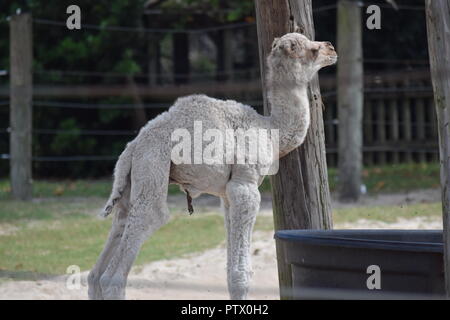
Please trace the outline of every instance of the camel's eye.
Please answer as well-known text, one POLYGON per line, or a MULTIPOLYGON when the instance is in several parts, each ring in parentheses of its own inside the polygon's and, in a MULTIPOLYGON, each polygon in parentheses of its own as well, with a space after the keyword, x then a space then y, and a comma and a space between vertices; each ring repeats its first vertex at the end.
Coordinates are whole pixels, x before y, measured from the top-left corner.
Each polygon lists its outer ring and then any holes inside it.
POLYGON ((293 52, 296 48, 296 45, 293 41, 293 43, 291 43, 291 49, 293 52))
POLYGON ((314 59, 317 58, 319 50, 317 49, 311 49, 311 52, 314 59))
POLYGON ((274 49, 278 43, 279 38, 275 38, 272 44, 272 49, 274 49))

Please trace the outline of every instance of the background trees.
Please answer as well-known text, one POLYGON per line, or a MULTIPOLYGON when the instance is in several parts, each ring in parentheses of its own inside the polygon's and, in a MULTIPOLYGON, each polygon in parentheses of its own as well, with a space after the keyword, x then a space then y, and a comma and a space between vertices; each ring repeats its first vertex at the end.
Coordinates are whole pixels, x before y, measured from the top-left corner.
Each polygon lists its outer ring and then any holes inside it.
MULTIPOLYGON (((259 76, 259 66, 253 0, 229 1, 210 0, 162 1, 99 0, 94 2, 85 0, 77 1, 82 10, 82 24, 100 26, 96 29, 85 28, 79 31, 68 31, 64 26, 43 24, 47 20, 65 22, 66 16, 65 9, 72 1, 12 0, 0 2, 0 70, 7 70, 9 66, 9 28, 6 18, 19 8, 33 13, 34 67, 34 83, 52 85, 103 84, 117 84, 125 86, 158 85, 172 83, 176 76, 173 33, 168 32, 152 33, 145 32, 143 28, 158 28, 184 30, 197 30, 223 25, 243 25, 230 31, 233 40, 227 44, 225 32, 213 29, 200 33, 189 34, 188 59, 190 66, 188 73, 189 83, 210 84, 214 81, 246 82, 259 76), (133 31, 112 31, 101 26, 122 26, 138 29, 133 31), (231 80, 226 71, 231 68, 234 74, 231 80)), ((94 108, 88 109, 39 106, 36 100, 33 112, 35 129, 52 129, 51 133, 35 132, 33 143, 33 155, 38 156, 89 155, 110 156, 117 155, 141 124, 164 110, 174 101, 131 96, 107 97, 95 99, 65 99, 65 103, 102 104, 129 104, 137 108, 119 109, 94 108), (87 130, 113 130, 124 133, 108 136, 83 134, 87 130), (139 104, 155 104, 152 108, 140 109, 139 104)), ((382 30, 363 30, 364 68, 366 72, 386 70, 407 70, 427 67, 428 60, 425 19, 422 0, 398 0, 400 11, 384 7, 385 1, 374 1, 382 6, 382 30)), ((84 161, 70 162, 37 162, 33 164, 34 176, 78 177, 110 175, 113 161, 90 162, 84 161)), ((336 0, 315 0, 313 5, 317 39, 336 43, 336 0)), ((0 98, 0 154, 8 153, 9 145, 7 133, 1 130, 8 127, 9 112, 7 103, 0 98)), ((7 161, 0 161, 0 176, 6 176, 9 170, 7 161)), ((7 85, 9 80, 7 76, 0 76, 0 87, 7 85)), ((242 101, 255 100, 254 96, 233 97, 242 101)), ((329 68, 321 74, 333 74, 337 69, 329 68)))

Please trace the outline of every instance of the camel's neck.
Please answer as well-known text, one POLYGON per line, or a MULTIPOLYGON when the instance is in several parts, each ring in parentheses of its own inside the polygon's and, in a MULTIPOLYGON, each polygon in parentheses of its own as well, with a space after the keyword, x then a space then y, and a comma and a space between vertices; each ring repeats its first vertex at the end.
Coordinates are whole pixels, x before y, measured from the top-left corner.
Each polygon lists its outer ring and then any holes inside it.
POLYGON ((278 85, 269 85, 268 97, 271 107, 271 113, 270 117, 271 127, 275 129, 279 129, 279 145, 280 157, 285 155, 302 144, 306 136, 310 123, 310 116, 309 101, 307 91, 307 84, 296 86, 292 86, 288 88, 278 85))

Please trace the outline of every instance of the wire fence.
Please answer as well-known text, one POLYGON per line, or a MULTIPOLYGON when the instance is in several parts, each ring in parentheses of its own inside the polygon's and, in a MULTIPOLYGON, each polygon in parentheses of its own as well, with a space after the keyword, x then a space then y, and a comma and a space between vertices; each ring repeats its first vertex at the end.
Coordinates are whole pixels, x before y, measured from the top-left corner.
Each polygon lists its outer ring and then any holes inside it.
POLYGON ((143 103, 138 106, 135 104, 108 104, 100 103, 96 104, 90 103, 79 103, 59 101, 41 101, 33 101, 33 106, 41 107, 60 108, 83 109, 128 109, 134 109, 138 108, 149 109, 164 109, 170 107, 170 104, 158 103, 143 103))
POLYGON ((211 77, 224 76, 237 76, 249 74, 259 74, 260 68, 243 68, 245 69, 227 70, 216 70, 208 72, 189 72, 188 74, 176 73, 171 73, 166 75, 158 73, 134 74, 115 72, 108 72, 77 70, 37 70, 33 71, 34 74, 43 75, 69 77, 81 77, 79 76, 93 77, 97 76, 107 78, 121 78, 132 77, 136 79, 147 79, 152 77, 169 78, 178 78, 201 79, 209 80, 211 77))
MULTIPOLYGON (((82 24, 83 29, 103 31, 133 32, 148 33, 157 33, 174 34, 179 33, 192 34, 205 33, 223 30, 230 30, 248 27, 257 25, 255 22, 241 22, 237 23, 232 23, 221 25, 195 29, 191 29, 185 28, 181 29, 167 28, 149 28, 141 27, 119 26, 113 26, 93 24, 82 24)), ((425 6, 409 5, 383 4, 376 4, 381 8, 401 10, 425 11, 425 6)), ((42 18, 34 18, 33 22, 37 24, 45 25, 66 27, 66 22, 42 18)), ((331 5, 326 5, 319 7, 313 9, 313 13, 319 13, 337 9, 336 3, 331 5)), ((366 7, 371 4, 360 2, 360 7, 366 7)))
MULTIPOLYGON (((227 30, 241 29, 255 26, 256 22, 241 22, 195 29, 152 28, 121 26, 113 26, 82 23, 82 29, 98 31, 125 32, 132 32, 153 34, 199 34, 227 30)), ((83 103, 64 101, 53 101, 35 100, 32 107, 47 108, 63 108, 93 110, 126 109, 168 109, 172 104, 164 103, 143 103, 138 106, 134 104, 83 103)), ((256 77, 260 76, 259 68, 247 68, 249 69, 232 70, 228 71, 224 70, 209 72, 192 72, 188 74, 182 74, 172 73, 168 75, 149 73, 131 75, 136 79, 146 80, 153 77, 187 78, 208 81, 217 76, 228 76, 237 80, 240 76, 250 74, 256 77)), ((112 136, 131 137, 137 134, 139 130, 93 130, 87 129, 69 130, 46 128, 38 128, 31 131, 37 135, 57 135, 112 136)), ((130 74, 117 72, 109 72, 78 70, 34 70, 34 74, 40 76, 79 77, 90 77, 121 78, 130 77, 130 74)), ((38 156, 32 157, 32 161, 43 162, 108 161, 115 161, 119 156, 109 155, 102 156, 96 155, 75 155, 73 156, 38 156)), ((382 93, 421 92, 432 92, 432 87, 422 86, 421 87, 395 88, 365 88, 364 93, 382 93)), ((364 59, 363 64, 388 64, 428 66, 429 60, 364 59)), ((42 18, 34 18, 32 23, 45 26, 67 27, 65 22, 42 18)), ((377 4, 382 8, 402 10, 424 11, 425 6, 399 5, 394 7, 389 4, 377 4)), ((338 8, 334 4, 316 8, 312 11, 316 14, 338 8)), ((376 121, 371 121, 371 125, 405 125, 405 121, 399 121, 394 124, 387 121, 376 121)), ((334 90, 322 92, 322 98, 334 98, 338 93, 334 90)), ((263 106, 263 100, 245 101, 247 105, 263 106)), ((324 121, 325 125, 334 126, 338 125, 337 119, 329 119, 324 121)), ((0 134, 10 134, 10 128, 0 128, 0 134)), ((10 100, 0 101, 0 106, 9 106, 10 100)), ((0 154, 0 159, 9 160, 9 154, 0 154)), ((8 76, 8 70, 0 70, 0 76, 8 76)), ((410 122, 409 125, 415 126, 416 122, 410 122)), ((361 3, 362 8, 369 4, 361 3)), ((429 123, 423 126, 431 126, 429 123)))
MULTIPOLYGON (((102 31, 125 32, 151 33, 160 34, 177 34, 181 33, 188 34, 195 34, 212 32, 224 30, 230 30, 255 26, 256 22, 240 22, 238 23, 231 23, 222 25, 193 29, 185 28, 181 29, 177 28, 149 28, 141 27, 119 26, 113 26, 82 23, 82 29, 102 31)), ((33 18, 33 23, 41 25, 58 26, 66 28, 67 26, 65 22, 42 18, 33 18)), ((336 9, 336 5, 328 5, 312 9, 314 13, 318 13, 336 9)))
MULTIPOLYGON (((224 30, 228 30, 247 27, 256 25, 254 22, 241 22, 243 23, 238 23, 195 29, 187 29, 185 28, 181 29, 159 28, 140 28, 124 26, 108 26, 89 24, 82 23, 82 29, 105 31, 131 32, 150 33, 174 34, 178 33, 191 34, 206 33, 216 31, 224 30)), ((34 17, 33 22, 37 24, 56 26, 67 28, 66 22, 59 21, 47 19, 35 18, 34 17)))

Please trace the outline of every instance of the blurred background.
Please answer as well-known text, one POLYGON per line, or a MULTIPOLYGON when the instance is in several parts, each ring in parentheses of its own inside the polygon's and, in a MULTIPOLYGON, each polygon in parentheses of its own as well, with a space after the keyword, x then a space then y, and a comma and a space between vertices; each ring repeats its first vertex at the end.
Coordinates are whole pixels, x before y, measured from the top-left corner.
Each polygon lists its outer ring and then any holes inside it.
MULTIPOLYGON (((0 5, 0 70, 4 70, 0 80, 0 154, 8 154, 8 107, 9 29, 6 17, 15 13, 17 8, 33 13, 33 42, 34 48, 33 75, 34 87, 33 110, 33 175, 37 178, 90 178, 110 175, 116 157, 141 126, 166 109, 181 95, 199 93, 246 102, 262 112, 259 59, 253 1, 188 0, 144 1, 117 0, 107 1, 77 1, 82 13, 82 29, 69 31, 66 27, 66 9, 71 1, 3 1, 0 5)), ((423 0, 397 1, 398 11, 384 1, 378 1, 382 9, 382 30, 369 30, 363 26, 364 70, 365 74, 364 161, 367 165, 414 162, 429 162, 437 160, 437 144, 428 61, 428 51, 423 0), (395 108, 399 111, 394 115, 388 111, 395 108)), ((337 123, 335 67, 321 70, 321 86, 325 109, 325 119, 328 165, 335 168, 337 162, 337 123)), ((313 0, 316 38, 336 43, 336 0, 313 0)), ((8 161, 0 161, 0 176, 8 176, 8 161)))
MULTIPOLYGON (((8 0, 0 2, 0 298, 85 298, 85 292, 68 292, 56 277, 65 273, 67 266, 74 264, 87 271, 95 261, 106 238, 110 222, 97 220, 94 216, 110 192, 112 171, 118 155, 144 124, 171 106, 177 97, 197 93, 244 102, 263 112, 254 1, 250 0, 79 0, 8 0), (9 18, 19 10, 32 14, 33 65, 32 144, 33 202, 22 202, 11 199, 9 176, 9 136, 10 116, 9 80, 10 56, 9 18), (66 7, 76 3, 81 9, 82 30, 68 30, 66 7)), ((364 85, 362 193, 367 196, 354 205, 334 201, 334 226, 346 228, 440 228, 438 139, 428 58, 427 33, 423 0, 380 1, 359 1, 362 19, 353 22, 362 29, 364 85), (380 5, 382 15, 380 31, 366 29, 366 7, 372 4, 380 5)), ((187 219, 185 198, 172 186, 169 200, 174 219, 145 245, 138 259, 137 266, 216 248, 215 256, 221 257, 225 233, 217 202, 207 197, 196 201, 196 214, 187 219)), ((259 270, 266 270, 253 297, 268 298, 277 296, 276 262, 272 244, 272 222, 269 181, 260 186, 263 193, 263 211, 256 224, 256 276, 259 270)), ((324 111, 325 136, 330 187, 334 192, 338 184, 338 121, 336 67, 330 67, 319 72, 324 111)), ((339 45, 337 37, 337 0, 313 0, 316 39, 339 45)), ((214 284, 210 289, 226 298, 225 277, 216 279, 204 269, 203 258, 197 258, 200 270, 189 271, 186 262, 173 262, 178 272, 162 264, 143 269, 146 276, 190 273, 214 284), (213 286, 220 280, 224 286, 213 286)), ((146 288, 146 297, 183 297, 171 287, 158 296, 152 296, 151 286, 138 281, 137 288, 146 288)), ((132 297, 140 298, 139 291, 132 291, 132 297)), ((199 293, 206 288, 194 287, 199 293)))

